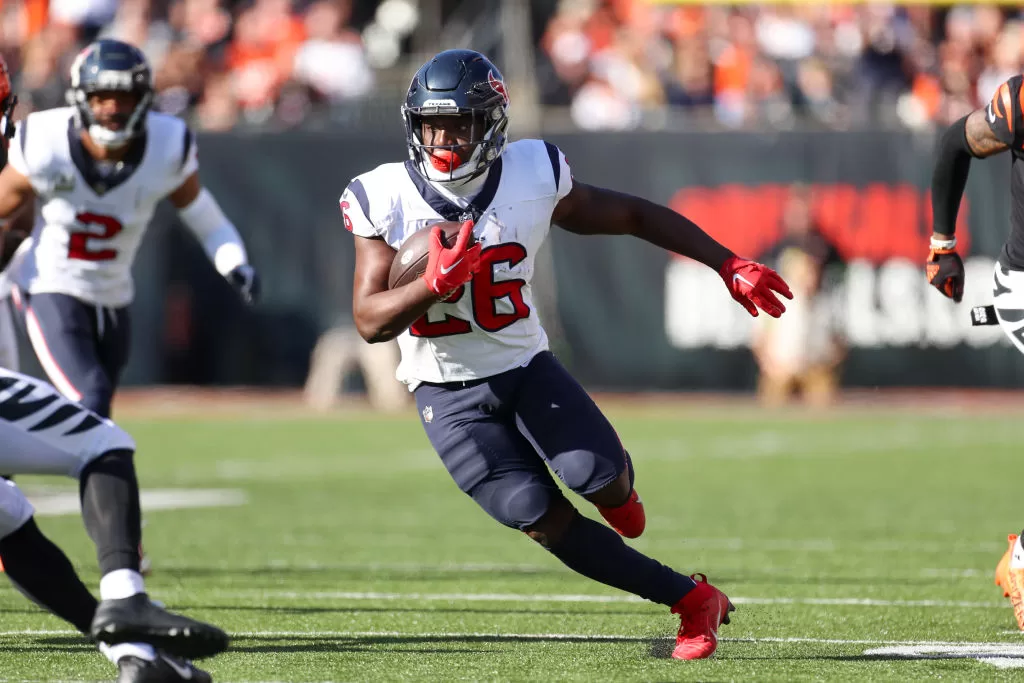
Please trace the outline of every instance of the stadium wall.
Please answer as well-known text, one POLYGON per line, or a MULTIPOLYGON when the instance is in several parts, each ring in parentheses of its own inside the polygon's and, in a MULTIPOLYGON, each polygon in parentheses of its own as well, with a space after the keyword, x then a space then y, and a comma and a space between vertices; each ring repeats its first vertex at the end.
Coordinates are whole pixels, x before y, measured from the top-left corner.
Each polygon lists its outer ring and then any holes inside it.
MULTIPOLYGON (((1024 364, 995 327, 970 328, 967 304, 987 303, 991 295, 991 268, 1007 231, 1009 158, 974 161, 959 231, 969 257, 966 302, 957 308, 926 287, 921 263, 930 230, 929 181, 933 138, 901 133, 788 132, 775 134, 691 133, 566 134, 549 138, 564 150, 578 180, 638 194, 679 209, 744 255, 757 256, 779 236, 782 206, 791 183, 807 183, 814 189, 816 221, 849 261, 833 307, 853 346, 843 377, 848 386, 916 386, 941 385, 1014 387, 1024 383, 1024 364)), ((203 179, 239 227, 264 278, 265 300, 257 310, 245 311, 205 261, 204 253, 164 207, 135 264, 139 282, 132 360, 125 377, 129 384, 167 383, 297 385, 304 381, 310 351, 320 331, 350 321, 352 238, 343 230, 337 207, 338 196, 351 177, 378 164, 406 158, 402 138, 314 133, 249 136, 225 134, 199 136, 203 179)), ((746 389, 753 386, 755 366, 747 345, 753 322, 729 298, 713 272, 628 237, 584 238, 554 229, 550 249, 556 296, 553 346, 589 387, 615 389, 746 389)))

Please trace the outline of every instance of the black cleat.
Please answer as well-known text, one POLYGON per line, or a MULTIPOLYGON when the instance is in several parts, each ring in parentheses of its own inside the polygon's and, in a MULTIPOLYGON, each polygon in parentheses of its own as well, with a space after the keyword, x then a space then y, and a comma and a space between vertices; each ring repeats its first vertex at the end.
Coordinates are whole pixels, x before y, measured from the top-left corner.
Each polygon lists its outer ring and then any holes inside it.
POLYGON ((212 678, 209 673, 197 668, 190 662, 159 652, 155 661, 149 661, 133 656, 122 657, 118 662, 119 673, 116 683, 212 683, 212 678))
POLYGON ((146 643, 171 654, 190 659, 198 659, 212 656, 224 651, 229 645, 228 634, 215 626, 167 611, 151 602, 147 594, 141 593, 128 598, 100 601, 89 631, 94 640, 112 645, 128 642, 146 643))

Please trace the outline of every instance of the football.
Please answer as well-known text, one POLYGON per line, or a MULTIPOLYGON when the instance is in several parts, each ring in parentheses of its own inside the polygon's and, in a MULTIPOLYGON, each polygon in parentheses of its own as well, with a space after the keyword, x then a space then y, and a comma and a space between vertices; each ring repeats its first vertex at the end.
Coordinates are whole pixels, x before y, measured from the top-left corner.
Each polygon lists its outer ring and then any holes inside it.
MULTIPOLYGON (((437 223, 419 230, 407 239, 396 253, 390 269, 388 284, 390 290, 413 282, 424 274, 427 266, 429 254, 430 234, 434 225, 438 226, 442 229, 443 235, 442 242, 447 247, 453 247, 456 242, 462 223, 451 221, 437 223)), ((470 244, 474 241, 471 237, 470 244)))

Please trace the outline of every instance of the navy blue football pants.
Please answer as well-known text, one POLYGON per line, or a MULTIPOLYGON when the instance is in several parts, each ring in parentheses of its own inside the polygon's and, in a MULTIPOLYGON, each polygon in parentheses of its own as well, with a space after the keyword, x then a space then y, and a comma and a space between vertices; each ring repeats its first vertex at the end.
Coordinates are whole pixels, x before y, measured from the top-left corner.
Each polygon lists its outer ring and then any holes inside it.
POLYGON ((583 388, 547 350, 536 355, 528 364, 482 380, 439 384, 423 383, 414 391, 423 424, 430 441, 457 485, 494 518, 508 527, 524 529, 538 522, 561 494, 552 475, 551 470, 573 491, 584 496, 598 491, 614 481, 626 469, 626 456, 615 430, 583 388))
POLYGON ((51 382, 62 394, 104 417, 110 417, 112 399, 128 357, 131 329, 128 307, 114 308, 98 306, 60 293, 38 293, 30 295, 21 293, 21 302, 26 330, 36 356, 51 382))

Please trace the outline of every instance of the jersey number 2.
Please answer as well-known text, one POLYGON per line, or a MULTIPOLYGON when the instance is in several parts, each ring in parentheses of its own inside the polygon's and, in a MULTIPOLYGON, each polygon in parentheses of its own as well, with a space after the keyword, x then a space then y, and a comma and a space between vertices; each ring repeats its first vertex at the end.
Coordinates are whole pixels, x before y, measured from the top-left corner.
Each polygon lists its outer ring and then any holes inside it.
POLYGON ((68 258, 91 261, 103 261, 116 259, 118 253, 116 249, 89 249, 89 240, 111 239, 123 230, 123 224, 115 218, 109 216, 85 212, 76 215, 75 219, 78 223, 86 225, 96 225, 103 228, 102 233, 84 230, 70 232, 68 246, 68 258))
MULTIPOLYGON (((526 258, 527 252, 522 245, 515 243, 506 243, 487 248, 481 252, 480 267, 470 282, 472 286, 472 307, 474 319, 480 328, 491 333, 497 332, 530 315, 530 309, 523 299, 522 290, 526 283, 523 279, 494 281, 494 264, 506 262, 512 268, 526 258), (508 313, 497 313, 495 302, 505 296, 512 302, 513 311, 508 313)), ((418 337, 440 337, 467 333, 471 331, 471 322, 446 313, 444 320, 432 322, 424 315, 410 326, 410 335, 418 337)), ((459 287, 445 303, 455 303, 464 295, 465 287, 459 287)))

